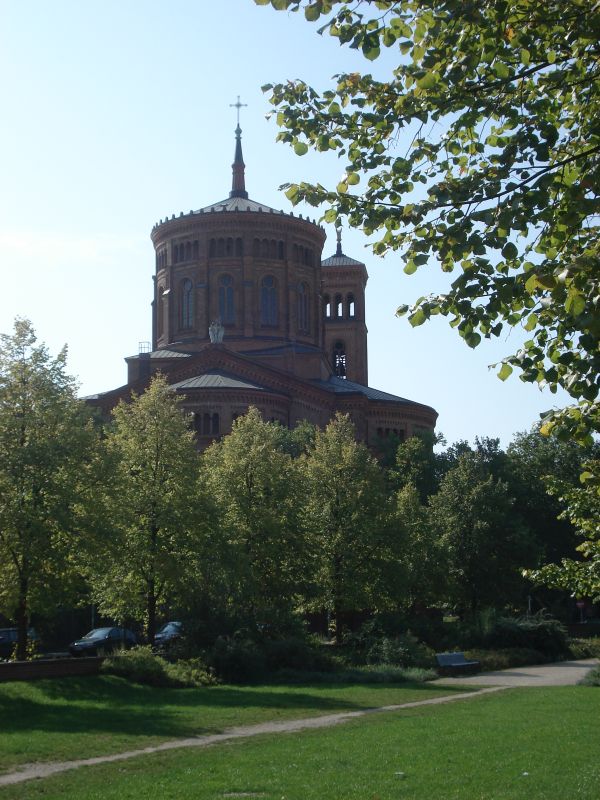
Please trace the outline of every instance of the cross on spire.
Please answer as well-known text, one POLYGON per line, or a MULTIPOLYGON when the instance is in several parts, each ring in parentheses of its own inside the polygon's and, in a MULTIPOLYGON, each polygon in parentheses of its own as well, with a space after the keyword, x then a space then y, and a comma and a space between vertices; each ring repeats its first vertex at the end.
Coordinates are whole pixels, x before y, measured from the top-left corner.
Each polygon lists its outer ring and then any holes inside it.
POLYGON ((243 107, 247 107, 247 104, 244 104, 240 102, 240 97, 238 94, 237 98, 237 102, 233 104, 229 104, 231 108, 232 107, 235 107, 237 110, 237 126, 239 129, 240 115, 240 108, 243 107))

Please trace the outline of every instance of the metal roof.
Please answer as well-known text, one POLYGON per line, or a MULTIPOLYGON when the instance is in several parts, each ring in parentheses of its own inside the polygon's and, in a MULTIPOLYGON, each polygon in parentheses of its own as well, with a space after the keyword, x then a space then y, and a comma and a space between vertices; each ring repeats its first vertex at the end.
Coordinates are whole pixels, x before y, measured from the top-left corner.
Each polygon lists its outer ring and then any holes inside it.
POLYGON ((341 266, 339 267, 357 265, 364 266, 364 263, 343 254, 339 255, 336 254, 322 261, 322 266, 328 267, 329 266, 341 266))
POLYGON ((376 400, 409 404, 414 405, 421 405, 405 398, 401 397, 335 376, 331 376, 326 382, 325 380, 313 381, 320 387, 338 394, 354 394, 359 393, 371 400, 376 400))
POLYGON ((321 349, 315 346, 295 343, 291 343, 287 344, 259 349, 250 349, 242 351, 244 355, 251 357, 254 355, 274 355, 289 352, 302 354, 303 353, 322 353, 321 349))
MULTIPOLYGON (((189 358, 191 353, 186 353, 167 349, 159 349, 148 354, 151 359, 183 358, 189 358)), ((129 359, 133 359, 140 358, 140 353, 129 357, 129 359)))
POLYGON ((267 387, 245 380, 231 374, 217 370, 211 370, 207 372, 171 385, 171 388, 178 389, 201 389, 206 388, 249 389, 264 391, 270 391, 267 387))
POLYGON ((195 214, 217 212, 246 212, 244 211, 256 212, 277 213, 275 214, 286 215, 282 210, 277 210, 249 198, 237 197, 229 197, 219 202, 211 204, 193 212, 195 214))

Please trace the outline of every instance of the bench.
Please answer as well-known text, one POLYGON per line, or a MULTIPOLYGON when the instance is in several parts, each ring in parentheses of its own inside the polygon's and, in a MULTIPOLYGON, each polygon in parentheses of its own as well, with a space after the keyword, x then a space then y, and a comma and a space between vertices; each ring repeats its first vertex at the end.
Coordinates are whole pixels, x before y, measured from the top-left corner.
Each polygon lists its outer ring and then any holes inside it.
POLYGON ((466 660, 463 652, 451 652, 449 653, 442 653, 436 654, 436 658, 438 665, 438 672, 442 675, 470 674, 475 673, 479 670, 480 665, 480 661, 472 661, 466 660))

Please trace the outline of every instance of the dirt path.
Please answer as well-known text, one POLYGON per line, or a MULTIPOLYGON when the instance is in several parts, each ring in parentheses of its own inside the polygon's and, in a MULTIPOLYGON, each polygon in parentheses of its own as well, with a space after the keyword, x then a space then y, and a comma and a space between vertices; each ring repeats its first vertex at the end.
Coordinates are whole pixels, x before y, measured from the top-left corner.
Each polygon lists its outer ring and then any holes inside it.
POLYGON ((230 728, 218 734, 171 740, 154 746, 104 756, 61 762, 36 763, 22 765, 18 770, 0 776, 0 786, 11 785, 38 778, 44 778, 52 775, 81 767, 127 760, 142 755, 181 748, 204 747, 237 739, 272 733, 290 733, 304 730, 330 727, 357 718, 376 713, 388 712, 429 705, 434 705, 475 698, 483 694, 501 691, 509 687, 503 686, 495 686, 479 690, 460 693, 401 704, 301 719, 276 722, 269 722, 253 725, 230 728))
POLYGON ((597 659, 583 659, 507 669, 499 671, 483 673, 467 677, 445 678, 438 679, 433 683, 446 685, 483 686, 523 687, 540 686, 564 686, 577 684, 585 675, 588 671, 599 663, 597 659))

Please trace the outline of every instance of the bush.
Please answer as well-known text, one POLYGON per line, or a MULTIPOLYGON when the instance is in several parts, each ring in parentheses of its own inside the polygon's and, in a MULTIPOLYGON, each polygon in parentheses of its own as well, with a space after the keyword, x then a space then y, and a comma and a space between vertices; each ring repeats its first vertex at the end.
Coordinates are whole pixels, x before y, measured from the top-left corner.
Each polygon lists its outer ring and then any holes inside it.
POLYGON ((569 644, 569 652, 571 657, 575 659, 600 658, 600 640, 599 636, 594 638, 576 639, 571 640, 569 644))
POLYGON ((320 647, 315 642, 298 637, 291 638, 266 640, 262 643, 262 649, 265 655, 266 667, 269 672, 274 672, 286 668, 303 671, 332 671, 335 667, 334 660, 320 647))
POLYGON ((513 619, 507 618, 499 618, 485 637, 484 646, 496 649, 517 648, 533 649, 553 658, 558 658, 569 653, 567 629, 557 620, 537 615, 533 617, 513 619))
POLYGON ((481 671, 494 671, 506 669, 513 667, 532 665, 548 662, 550 659, 544 654, 537 650, 529 648, 509 648, 493 650, 479 649, 470 649, 465 651, 465 658, 468 660, 475 660, 480 662, 481 671))
POLYGON ((600 666, 599 666, 592 669, 579 683, 580 685, 591 686, 600 686, 600 666))
POLYGON ((405 668, 415 667, 420 668, 430 668, 434 666, 435 662, 434 652, 409 633, 395 637, 381 637, 373 642, 366 655, 367 665, 393 665, 405 668))
POLYGON ((138 683, 159 687, 191 687, 211 685, 216 683, 215 677, 199 659, 171 664, 161 657, 152 652, 150 647, 140 646, 127 651, 120 651, 104 659, 100 669, 104 673, 116 675, 138 683))
POLYGON ((228 682, 251 682, 259 680, 264 677, 266 670, 266 661, 265 654, 253 640, 246 638, 239 638, 235 636, 231 638, 219 637, 212 648, 208 651, 207 661, 218 677, 228 682))
POLYGON ((359 684, 388 683, 419 683, 436 679, 439 675, 433 670, 410 668, 405 669, 390 665, 377 665, 379 666, 362 667, 340 670, 333 672, 313 671, 309 672, 290 669, 284 669, 275 674, 274 679, 281 683, 338 684, 354 683, 359 684))

